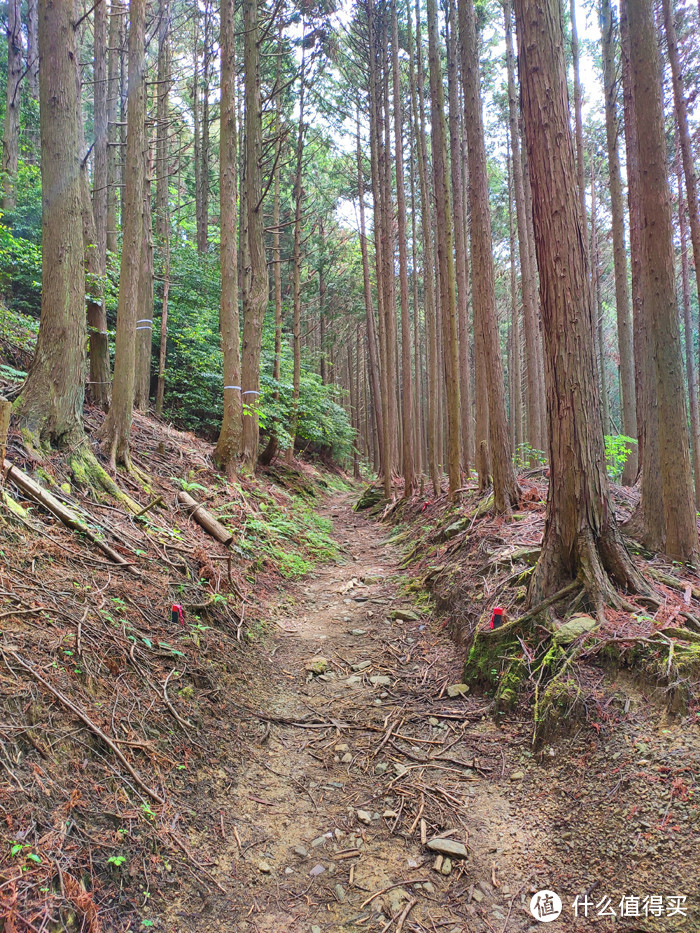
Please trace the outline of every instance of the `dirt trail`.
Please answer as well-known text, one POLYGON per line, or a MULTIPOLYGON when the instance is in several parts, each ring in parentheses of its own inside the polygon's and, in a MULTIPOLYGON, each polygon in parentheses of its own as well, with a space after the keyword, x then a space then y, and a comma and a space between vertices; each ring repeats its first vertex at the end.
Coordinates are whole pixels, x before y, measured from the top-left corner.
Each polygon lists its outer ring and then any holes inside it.
MULTIPOLYGON (((271 610, 274 629, 263 645, 260 669, 251 673, 239 700, 252 713, 232 727, 229 766, 197 775, 192 792, 207 793, 210 805, 221 813, 219 839, 189 836, 190 851, 197 852, 208 875, 198 872, 201 884, 171 900, 161 922, 167 931, 278 933, 353 931, 444 931, 448 933, 508 933, 540 929, 527 910, 532 892, 567 877, 573 890, 586 891, 583 868, 576 874, 576 857, 587 861, 594 840, 577 835, 576 820, 591 820, 590 809, 562 793, 557 775, 529 765, 528 725, 499 728, 485 713, 484 699, 449 695, 447 688, 459 682, 463 655, 439 628, 409 611, 405 620, 391 619, 396 610, 411 610, 410 601, 402 595, 398 550, 386 542, 387 529, 353 513, 349 497, 324 505, 344 555, 338 564, 320 568, 271 610), (468 847, 468 858, 435 871, 435 855, 424 843, 439 834, 468 847), (536 825, 538 809, 548 794, 555 805, 545 824, 536 825), (551 857, 564 866, 571 856, 571 871, 553 871, 551 857), (547 835, 561 820, 570 832, 547 835), (224 898, 215 888, 214 879, 232 895, 224 898), (305 670, 315 657, 319 673, 305 670)), ((569 897, 562 918, 545 929, 608 930, 606 920, 573 922, 569 897)), ((624 930, 685 929, 682 922, 658 926, 640 920, 624 930)), ((603 806, 610 805, 605 785, 598 792, 603 806)), ((618 860, 613 849, 609 861, 614 868, 618 860)))

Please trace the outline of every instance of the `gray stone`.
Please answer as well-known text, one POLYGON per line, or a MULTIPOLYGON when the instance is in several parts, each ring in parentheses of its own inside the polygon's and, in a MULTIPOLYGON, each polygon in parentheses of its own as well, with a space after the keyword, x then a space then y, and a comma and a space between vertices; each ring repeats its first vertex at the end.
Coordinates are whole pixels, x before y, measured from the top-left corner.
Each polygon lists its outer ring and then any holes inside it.
POLYGON ((447 693, 450 698, 454 698, 465 695, 469 690, 469 686, 465 684, 461 683, 458 683, 447 686, 447 693))
POLYGON ((415 611, 407 609, 397 609, 391 612, 391 619, 402 621, 419 621, 419 615, 415 611))
POLYGON ((388 763, 384 762, 379 762, 381 763, 376 764, 374 770, 376 774, 381 774, 385 773, 388 769, 388 763))
POLYGON ((266 862, 262 860, 258 862, 258 869, 261 873, 268 874, 271 872, 271 866, 266 862))
POLYGON ((345 743, 338 743, 334 748, 335 752, 342 753, 349 751, 349 746, 345 743))
POLYGON ((360 629, 352 629, 351 634, 358 637, 363 636, 367 634, 366 630, 360 629))
POLYGON ((477 903, 481 903, 484 898, 484 894, 480 890, 476 889, 472 893, 472 897, 477 903))
POLYGON ((360 672, 370 667, 372 662, 368 660, 363 661, 359 662, 352 665, 352 670, 355 672, 360 672))
POLYGON ((316 877, 325 872, 326 869, 323 865, 317 864, 310 871, 309 876, 316 877))
POLYGON ((340 903, 344 902, 345 898, 345 890, 343 886, 338 883, 335 887, 335 893, 337 898, 340 903))
POLYGON ((347 677, 344 682, 347 686, 360 684, 362 680, 361 676, 357 675, 358 674, 354 674, 347 677))
POLYGON ((514 771, 510 776, 510 781, 519 781, 524 779, 525 775, 523 771, 514 771))
POLYGON ((329 667, 329 662, 325 657, 319 656, 315 656, 305 663, 305 669, 313 674, 320 675, 326 673, 329 667))
POLYGON ((430 894, 434 894, 435 893, 435 889, 434 885, 430 882, 425 882, 423 885, 423 890, 424 890, 430 894))
POLYGON ((347 764, 352 762, 353 758, 352 754, 348 752, 342 756, 341 762, 347 764))
POLYGON ((468 852, 466 848, 463 844, 448 838, 435 838, 427 841, 427 847, 432 851, 456 858, 466 859, 468 856, 468 852))
POLYGON ((357 810, 356 812, 357 818, 359 821, 367 825, 371 824, 372 818, 371 814, 367 811, 363 810, 357 810))
POLYGON ((391 677, 384 675, 375 675, 370 677, 370 683, 376 686, 389 686, 391 683, 391 677))
POLYGON ((305 847, 301 846, 296 846, 293 850, 294 854, 301 858, 308 858, 308 851, 305 847))
POLYGON ((556 629, 553 635, 553 640, 555 644, 562 646, 568 645, 578 638, 595 630, 598 626, 598 622, 590 616, 582 615, 573 618, 556 629))
POLYGON ((441 869, 441 874, 445 876, 450 874, 452 870, 452 863, 450 857, 445 857, 441 869))
POLYGON ((321 928, 320 926, 316 925, 312 925, 311 928, 311 933, 322 933, 321 928))

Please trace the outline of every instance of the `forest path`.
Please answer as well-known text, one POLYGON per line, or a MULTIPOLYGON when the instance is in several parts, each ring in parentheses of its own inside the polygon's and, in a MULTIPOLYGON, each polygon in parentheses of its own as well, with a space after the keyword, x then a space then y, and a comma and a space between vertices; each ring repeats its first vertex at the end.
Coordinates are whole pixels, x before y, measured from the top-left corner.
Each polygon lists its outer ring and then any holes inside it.
POLYGON ((224 900, 204 876, 198 895, 186 892, 168 907, 165 929, 176 931, 259 931, 263 933, 400 930, 438 930, 454 933, 530 929, 524 906, 527 885, 517 860, 529 834, 512 802, 513 757, 525 739, 506 735, 484 715, 484 700, 448 696, 447 687, 460 681, 463 653, 437 627, 410 610, 404 620, 390 618, 397 609, 411 610, 410 601, 400 593, 399 550, 386 541, 389 529, 352 512, 352 500, 346 496, 322 504, 321 512, 332 518, 343 556, 337 564, 323 566, 290 590, 270 612, 276 627, 263 646, 260 670, 252 672, 241 700, 252 713, 232 738, 229 767, 214 782, 210 771, 196 777, 202 788, 208 787, 210 805, 221 812, 222 839, 189 838, 191 849, 212 859, 211 876, 234 895, 224 900), (420 840, 443 833, 470 850, 467 861, 453 860, 448 875, 434 870, 435 855, 420 840), (315 657, 318 661, 319 674, 307 670, 315 657))

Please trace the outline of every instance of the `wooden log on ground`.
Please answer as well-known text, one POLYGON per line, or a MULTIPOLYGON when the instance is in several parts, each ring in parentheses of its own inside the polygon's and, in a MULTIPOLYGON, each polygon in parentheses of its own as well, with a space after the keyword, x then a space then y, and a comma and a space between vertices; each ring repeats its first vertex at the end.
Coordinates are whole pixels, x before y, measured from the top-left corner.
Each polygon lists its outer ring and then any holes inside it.
POLYGON ((233 540, 233 534, 207 511, 202 504, 199 503, 187 493, 184 491, 178 492, 178 501, 183 505, 190 515, 207 533, 226 546, 229 546, 233 540))
POLYGON ((0 462, 4 461, 7 450, 7 440, 12 409, 12 404, 5 399, 0 398, 0 462))
POLYGON ((133 567, 131 563, 104 541, 83 522, 76 513, 61 502, 47 490, 33 480, 18 468, 5 459, 3 463, 3 471, 6 479, 11 479, 22 491, 27 496, 41 505, 68 527, 84 535, 115 563, 124 566, 131 572, 138 575, 138 571, 133 567))

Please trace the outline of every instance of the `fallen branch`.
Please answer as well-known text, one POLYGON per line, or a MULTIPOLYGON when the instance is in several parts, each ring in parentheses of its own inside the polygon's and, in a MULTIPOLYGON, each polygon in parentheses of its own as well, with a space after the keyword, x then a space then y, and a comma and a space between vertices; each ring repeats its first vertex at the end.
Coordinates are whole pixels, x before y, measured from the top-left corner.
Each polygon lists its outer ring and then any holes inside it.
POLYGON ((104 741, 107 746, 111 749, 124 766, 133 779, 144 792, 159 804, 165 804, 164 799, 144 782, 117 746, 81 709, 76 706, 39 674, 30 664, 25 661, 13 649, 5 648, 4 650, 25 670, 47 689, 68 709, 72 712, 95 734, 104 741))
POLYGON ((184 491, 178 492, 178 501, 185 507, 189 514, 207 533, 226 546, 229 546, 233 539, 233 534, 208 512, 203 505, 199 503, 184 491))
POLYGON ((696 599, 700 599, 700 588, 696 587, 691 584, 682 581, 668 573, 658 570, 652 567, 644 567, 646 573, 653 579, 681 592, 684 592, 689 585, 692 596, 696 599))
POLYGON ((37 483, 7 460, 3 460, 3 467, 6 479, 12 479, 15 484, 29 497, 40 504, 69 528, 84 535, 114 562, 135 574, 141 576, 131 563, 104 541, 83 522, 74 511, 63 504, 47 490, 37 483))

